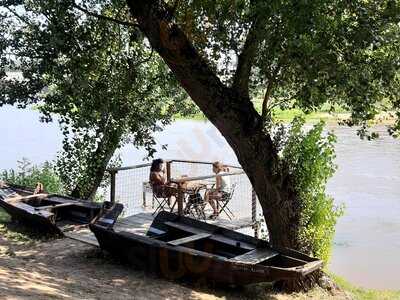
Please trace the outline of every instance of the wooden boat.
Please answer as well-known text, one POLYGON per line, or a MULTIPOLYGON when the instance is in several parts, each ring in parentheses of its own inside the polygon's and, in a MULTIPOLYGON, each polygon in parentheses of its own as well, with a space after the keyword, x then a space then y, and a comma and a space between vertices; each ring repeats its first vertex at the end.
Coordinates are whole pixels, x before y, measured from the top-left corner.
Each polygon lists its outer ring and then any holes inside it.
POLYGON ((33 228, 44 233, 62 234, 63 230, 70 230, 78 226, 87 225, 100 213, 102 206, 101 204, 59 195, 42 193, 35 195, 33 190, 25 187, 2 183, 0 186, 0 206, 14 219, 29 225, 33 228))
POLYGON ((267 241, 262 240, 230 230, 203 222, 164 211, 159 212, 145 236, 125 231, 114 231, 113 226, 122 208, 122 204, 116 204, 112 209, 101 214, 99 218, 89 225, 98 240, 100 247, 129 264, 171 279, 187 278, 203 280, 210 282, 234 285, 244 285, 253 283, 300 278, 322 267, 322 261, 290 249, 277 248, 271 247, 267 241))

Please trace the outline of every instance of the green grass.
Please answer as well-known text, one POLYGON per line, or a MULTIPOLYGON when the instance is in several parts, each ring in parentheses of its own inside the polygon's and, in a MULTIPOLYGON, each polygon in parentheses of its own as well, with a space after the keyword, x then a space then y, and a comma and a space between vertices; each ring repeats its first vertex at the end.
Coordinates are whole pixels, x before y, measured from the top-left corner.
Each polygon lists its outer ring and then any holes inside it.
POLYGON ((393 300, 400 299, 400 291, 377 290, 360 288, 353 285, 347 281, 345 279, 331 273, 330 275, 338 285, 339 287, 348 292, 351 293, 354 298, 360 300, 393 300))
POLYGON ((190 116, 183 116, 180 114, 176 114, 174 117, 175 120, 189 120, 202 121, 206 121, 207 119, 203 113, 201 112, 199 112, 195 114, 191 114, 190 116))
POLYGON ((16 231, 10 229, 17 229, 15 228, 16 227, 12 228, 9 227, 11 219, 9 215, 1 208, 0 209, 0 235, 5 237, 10 240, 16 242, 31 242, 31 239, 23 233, 16 231))
MULTIPOLYGON (((285 110, 276 109, 274 112, 274 118, 279 121, 287 123, 291 122, 296 116, 303 115, 308 123, 315 123, 321 120, 323 120, 327 122, 331 121, 335 121, 339 118, 345 118, 350 114, 344 113, 337 113, 331 114, 327 112, 323 111, 319 111, 306 114, 299 109, 295 109, 285 110)), ((177 120, 192 120, 203 121, 208 120, 202 112, 188 116, 176 115, 175 118, 177 120)))
POLYGON ((36 231, 28 226, 19 223, 11 222, 11 217, 0 207, 0 236, 2 236, 13 242, 27 244, 32 244, 38 241, 44 241, 54 237, 51 236, 44 235, 40 232, 36 231))
POLYGON ((284 122, 290 122, 297 116, 302 115, 304 116, 307 123, 315 123, 321 120, 323 120, 327 122, 332 121, 337 121, 339 117, 341 120, 349 115, 346 113, 336 113, 332 114, 328 112, 322 111, 318 111, 307 114, 305 114, 301 110, 297 109, 283 110, 277 109, 275 110, 274 111, 274 115, 275 119, 284 122))
POLYGON ((2 224, 10 221, 10 217, 9 216, 1 207, 0 210, 0 223, 2 224))
MULTIPOLYGON (((337 121, 338 118, 342 119, 347 117, 350 115, 340 107, 335 107, 333 114, 329 112, 330 107, 327 105, 323 105, 320 110, 306 114, 299 109, 287 109, 289 110, 274 109, 273 113, 274 117, 277 121, 281 121, 285 123, 291 122, 296 116, 303 115, 307 123, 315 123, 321 120, 323 120, 327 122, 332 121, 337 121)), ((203 113, 200 111, 196 113, 184 116, 179 114, 174 116, 176 120, 194 120, 203 121, 207 119, 203 113)), ((252 100, 255 108, 261 114, 262 98, 257 97, 252 100)))

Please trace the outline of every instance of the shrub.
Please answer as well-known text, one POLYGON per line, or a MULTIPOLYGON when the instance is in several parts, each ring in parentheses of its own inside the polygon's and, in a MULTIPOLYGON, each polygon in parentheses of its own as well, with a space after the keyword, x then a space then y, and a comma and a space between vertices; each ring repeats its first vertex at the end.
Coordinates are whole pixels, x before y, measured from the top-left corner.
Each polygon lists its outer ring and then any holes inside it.
POLYGON ((337 138, 331 133, 324 134, 324 122, 320 122, 312 127, 308 132, 304 130, 305 119, 301 117, 296 117, 291 124, 289 129, 283 130, 282 128, 278 130, 281 147, 281 151, 282 167, 293 175, 296 183, 295 187, 300 197, 301 203, 301 221, 299 231, 301 243, 304 247, 302 250, 309 252, 313 255, 322 259, 327 263, 329 259, 331 251, 331 247, 334 236, 337 219, 342 215, 344 210, 342 206, 335 206, 333 198, 326 194, 326 185, 328 180, 334 173, 336 169, 334 162, 335 157, 334 144, 337 138))
POLYGON ((47 192, 52 193, 63 194, 64 190, 63 185, 60 179, 56 174, 52 164, 50 162, 46 162, 39 166, 33 165, 28 159, 24 158, 16 163, 18 164, 17 169, 3 170, 0 175, 0 179, 9 183, 28 187, 35 188, 38 182, 42 183, 44 187, 47 192))

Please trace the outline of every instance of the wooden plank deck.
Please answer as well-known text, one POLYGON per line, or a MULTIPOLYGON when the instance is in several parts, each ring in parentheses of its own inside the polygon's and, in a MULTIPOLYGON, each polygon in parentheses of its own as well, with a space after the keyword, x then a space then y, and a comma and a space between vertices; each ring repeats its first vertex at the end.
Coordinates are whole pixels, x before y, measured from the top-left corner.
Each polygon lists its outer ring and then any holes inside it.
MULTIPOLYGON (((114 230, 117 232, 121 231, 128 232, 141 235, 145 235, 153 221, 155 216, 150 213, 146 212, 137 214, 127 217, 119 219, 114 226, 114 230)), ((99 245, 94 235, 89 228, 85 227, 78 230, 64 232, 64 235, 69 238, 88 244, 99 247, 99 245)), ((252 226, 251 218, 242 218, 234 220, 219 219, 213 220, 206 220, 206 222, 212 224, 226 228, 232 230, 237 230, 248 227, 252 226)))

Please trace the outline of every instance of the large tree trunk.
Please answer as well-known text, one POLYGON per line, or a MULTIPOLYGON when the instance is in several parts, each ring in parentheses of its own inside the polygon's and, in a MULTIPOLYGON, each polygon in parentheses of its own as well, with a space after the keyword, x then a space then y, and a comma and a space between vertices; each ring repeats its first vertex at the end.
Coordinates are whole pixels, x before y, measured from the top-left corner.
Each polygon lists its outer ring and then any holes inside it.
POLYGON ((87 166, 83 174, 80 174, 83 179, 78 182, 70 196, 85 199, 94 199, 97 191, 102 181, 108 165, 117 148, 120 143, 122 136, 122 130, 110 128, 105 131, 101 140, 98 144, 96 150, 91 157, 89 157, 87 162, 83 163, 87 166))
POLYGON ((234 151, 239 161, 250 180, 260 201, 269 233, 270 241, 273 245, 305 250, 299 237, 299 230, 301 211, 299 198, 294 188, 294 180, 286 171, 279 159, 277 151, 269 133, 264 130, 262 118, 255 109, 249 98, 247 93, 239 92, 237 88, 225 86, 192 45, 180 28, 168 19, 168 8, 163 1, 147 0, 128 0, 127 2, 142 31, 148 38, 152 46, 160 55, 171 69, 182 86, 207 117, 217 128, 226 139, 234 151))
POLYGON ((192 45, 183 32, 178 26, 167 19, 168 13, 168 8, 163 1, 147 0, 127 0, 128 4, 141 29, 148 38, 152 46, 166 62, 177 78, 182 86, 207 117, 219 130, 233 149, 250 180, 260 201, 268 228, 271 241, 274 245, 296 248, 300 247, 298 236, 298 226, 300 218, 300 210, 298 198, 293 186, 292 178, 284 172, 279 161, 277 151, 268 132, 264 131, 262 118, 257 112, 247 95, 239 92, 234 88, 225 86, 192 45))

